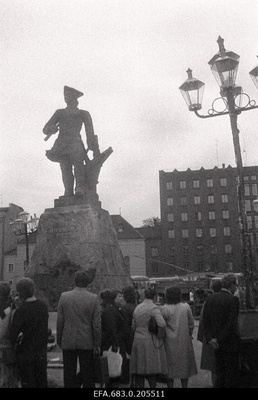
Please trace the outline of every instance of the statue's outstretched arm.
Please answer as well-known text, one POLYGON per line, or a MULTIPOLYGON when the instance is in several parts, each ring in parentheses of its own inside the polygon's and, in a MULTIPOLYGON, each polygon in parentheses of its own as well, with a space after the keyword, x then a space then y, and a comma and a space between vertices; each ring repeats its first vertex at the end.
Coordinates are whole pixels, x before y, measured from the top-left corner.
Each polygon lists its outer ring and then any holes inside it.
POLYGON ((59 128, 58 126, 60 118, 59 117, 59 111, 57 110, 46 124, 43 129, 43 133, 46 135, 51 135, 57 132, 59 128))

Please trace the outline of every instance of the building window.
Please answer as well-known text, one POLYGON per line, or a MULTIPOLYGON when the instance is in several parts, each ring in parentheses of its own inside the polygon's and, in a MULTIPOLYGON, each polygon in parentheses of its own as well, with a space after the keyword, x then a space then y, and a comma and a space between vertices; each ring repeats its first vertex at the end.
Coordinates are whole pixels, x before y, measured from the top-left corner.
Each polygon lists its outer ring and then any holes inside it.
POLYGON ((188 229, 182 229, 182 238, 188 238, 189 236, 188 229))
POLYGON ((172 190, 173 188, 172 182, 166 182, 166 189, 168 190, 172 190))
POLYGON ((201 203, 201 199, 200 196, 194 196, 194 204, 197 205, 201 203))
POLYGON ((256 181, 257 178, 256 175, 251 175, 251 179, 252 181, 256 181))
POLYGON ((225 219, 229 219, 229 211, 227 210, 223 210, 222 213, 222 218, 225 219))
POLYGON ((230 227, 224 227, 223 232, 224 232, 224 236, 230 236, 230 227))
POLYGON ((249 176, 244 176, 244 181, 248 181, 249 180, 249 176))
POLYGON ((225 247, 225 253, 227 254, 231 254, 232 252, 232 248, 231 244, 226 244, 225 247))
POLYGON ((186 189, 186 181, 180 181, 180 189, 186 189))
POLYGON ((227 186, 227 179, 225 178, 221 178, 220 181, 220 186, 223 187, 227 186))
POLYGON ((193 188, 199 188, 200 186, 200 180, 193 180, 193 188))
POLYGON ((202 216, 201 211, 197 211, 195 214, 195 220, 197 221, 201 221, 202 220, 202 216))
POLYGON ((176 252, 175 246, 169 246, 169 254, 172 256, 174 256, 176 252))
POLYGON ((188 256, 189 254, 189 246, 183 246, 183 254, 188 256))
POLYGON ((257 196, 258 194, 257 188, 257 184, 255 183, 256 184, 252 184, 252 195, 257 196))
POLYGON ((257 203, 253 203, 253 208, 255 212, 258 212, 258 201, 257 203))
POLYGON ((244 195, 246 196, 250 196, 250 186, 248 185, 244 185, 244 195))
POLYGON ((167 216, 167 221, 170 222, 174 222, 174 214, 172 213, 168 213, 167 216))
POLYGON ((14 266, 14 264, 9 264, 8 267, 8 271, 9 273, 13 272, 14 266))
POLYGON ((154 257, 158 257, 159 255, 158 247, 151 247, 150 252, 151 252, 151 256, 154 257))
POLYGON ((216 237, 216 228, 210 228, 210 237, 216 237))
POLYGON ((188 216, 187 212, 182 212, 181 215, 181 221, 185 221, 184 222, 188 221, 188 216))
POLYGON ((207 187, 213 187, 213 179, 207 179, 207 187))
POLYGON ((208 216, 209 220, 215 220, 215 211, 209 211, 208 216))
POLYGON ((257 230, 258 226, 258 216, 256 215, 254 217, 255 227, 257 230))
POLYGON ((231 262, 226 262, 226 271, 230 272, 233 271, 233 263, 231 262))
POLYGON ((156 263, 151 263, 152 274, 155 276, 157 276, 159 273, 159 268, 157 263, 155 262, 156 263))
POLYGON ((228 195, 227 194, 223 194, 221 198, 222 199, 222 203, 228 203, 228 195))
POLYGON ((180 199, 180 204, 183 205, 187 205, 187 198, 184 196, 183 195, 180 199))
POLYGON ((124 227, 123 224, 119 224, 118 227, 118 232, 123 232, 124 231, 124 227))
POLYGON ((218 252, 217 245, 213 244, 212 246, 211 244, 211 254, 217 254, 218 252))
POLYGON ((172 197, 168 197, 167 200, 167 206, 173 206, 173 198, 172 197))
POLYGON ((198 262, 198 270, 199 272, 203 272, 204 270, 204 263, 202 262, 198 262))
POLYGON ((247 217, 247 227, 248 229, 252 229, 252 217, 253 216, 249 215, 247 217))
POLYGON ((204 246, 200 245, 196 247, 197 254, 200 254, 198 255, 203 254, 203 247, 204 246))
POLYGON ((214 195, 208 195, 208 204, 213 204, 214 202, 214 195))
POLYGON ((202 228, 197 228, 196 231, 196 237, 202 237, 202 228))
POLYGON ((251 211, 251 200, 245 200, 245 210, 246 212, 251 211))
POLYGON ((188 270, 190 269, 190 263, 189 262, 185 262, 184 264, 184 268, 188 270))
POLYGON ((175 231, 173 230, 168 230, 168 238, 173 239, 171 238, 175 238, 175 231))

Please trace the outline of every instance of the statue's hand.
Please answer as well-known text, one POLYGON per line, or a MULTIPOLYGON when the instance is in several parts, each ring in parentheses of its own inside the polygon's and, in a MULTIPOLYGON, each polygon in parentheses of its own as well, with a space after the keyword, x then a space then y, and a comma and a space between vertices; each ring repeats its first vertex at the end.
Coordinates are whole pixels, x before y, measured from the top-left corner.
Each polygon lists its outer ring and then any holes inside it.
POLYGON ((59 129, 59 126, 57 125, 50 125, 52 126, 48 127, 49 128, 45 130, 44 133, 48 135, 52 135, 56 133, 59 129))

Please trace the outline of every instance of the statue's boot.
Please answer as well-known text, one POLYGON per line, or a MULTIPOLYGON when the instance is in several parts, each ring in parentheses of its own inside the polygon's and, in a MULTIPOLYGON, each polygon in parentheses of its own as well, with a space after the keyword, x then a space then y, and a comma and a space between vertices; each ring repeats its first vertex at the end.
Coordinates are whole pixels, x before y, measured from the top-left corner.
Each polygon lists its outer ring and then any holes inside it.
POLYGON ((62 174, 62 178, 65 190, 64 195, 65 196, 73 196, 74 192, 73 193, 74 182, 74 178, 71 165, 67 163, 60 163, 61 170, 62 174))
POLYGON ((75 195, 78 196, 83 196, 85 192, 84 191, 85 182, 84 177, 84 167, 83 163, 76 163, 74 166, 74 173, 76 184, 75 191, 75 195))

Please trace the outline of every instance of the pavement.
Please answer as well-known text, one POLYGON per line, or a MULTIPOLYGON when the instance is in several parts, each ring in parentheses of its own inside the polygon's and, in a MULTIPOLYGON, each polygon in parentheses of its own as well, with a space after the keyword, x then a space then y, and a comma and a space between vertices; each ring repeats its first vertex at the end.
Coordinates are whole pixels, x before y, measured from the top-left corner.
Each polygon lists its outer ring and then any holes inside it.
MULTIPOLYGON (((193 342, 196 360, 197 368, 198 373, 195 375, 189 378, 188 384, 188 388, 212 388, 211 375, 210 371, 202 370, 201 371, 200 366, 201 352, 202 346, 201 342, 197 341, 197 333, 199 324, 199 320, 195 320, 195 327, 193 335, 193 342)), ((63 374, 62 353, 59 347, 56 345, 53 349, 48 352, 48 371, 49 387, 56 387, 63 388, 63 374)), ((49 325, 54 334, 55 332, 55 321, 54 323, 55 315, 50 316, 49 325)), ((174 384, 174 388, 181 388, 181 383, 179 379, 175 379, 174 384)), ((158 383, 156 388, 165 388, 167 387, 165 383, 158 383)), ((148 384, 146 380, 145 388, 148 388, 148 384)), ((121 386, 119 387, 128 387, 128 385, 121 386)))

